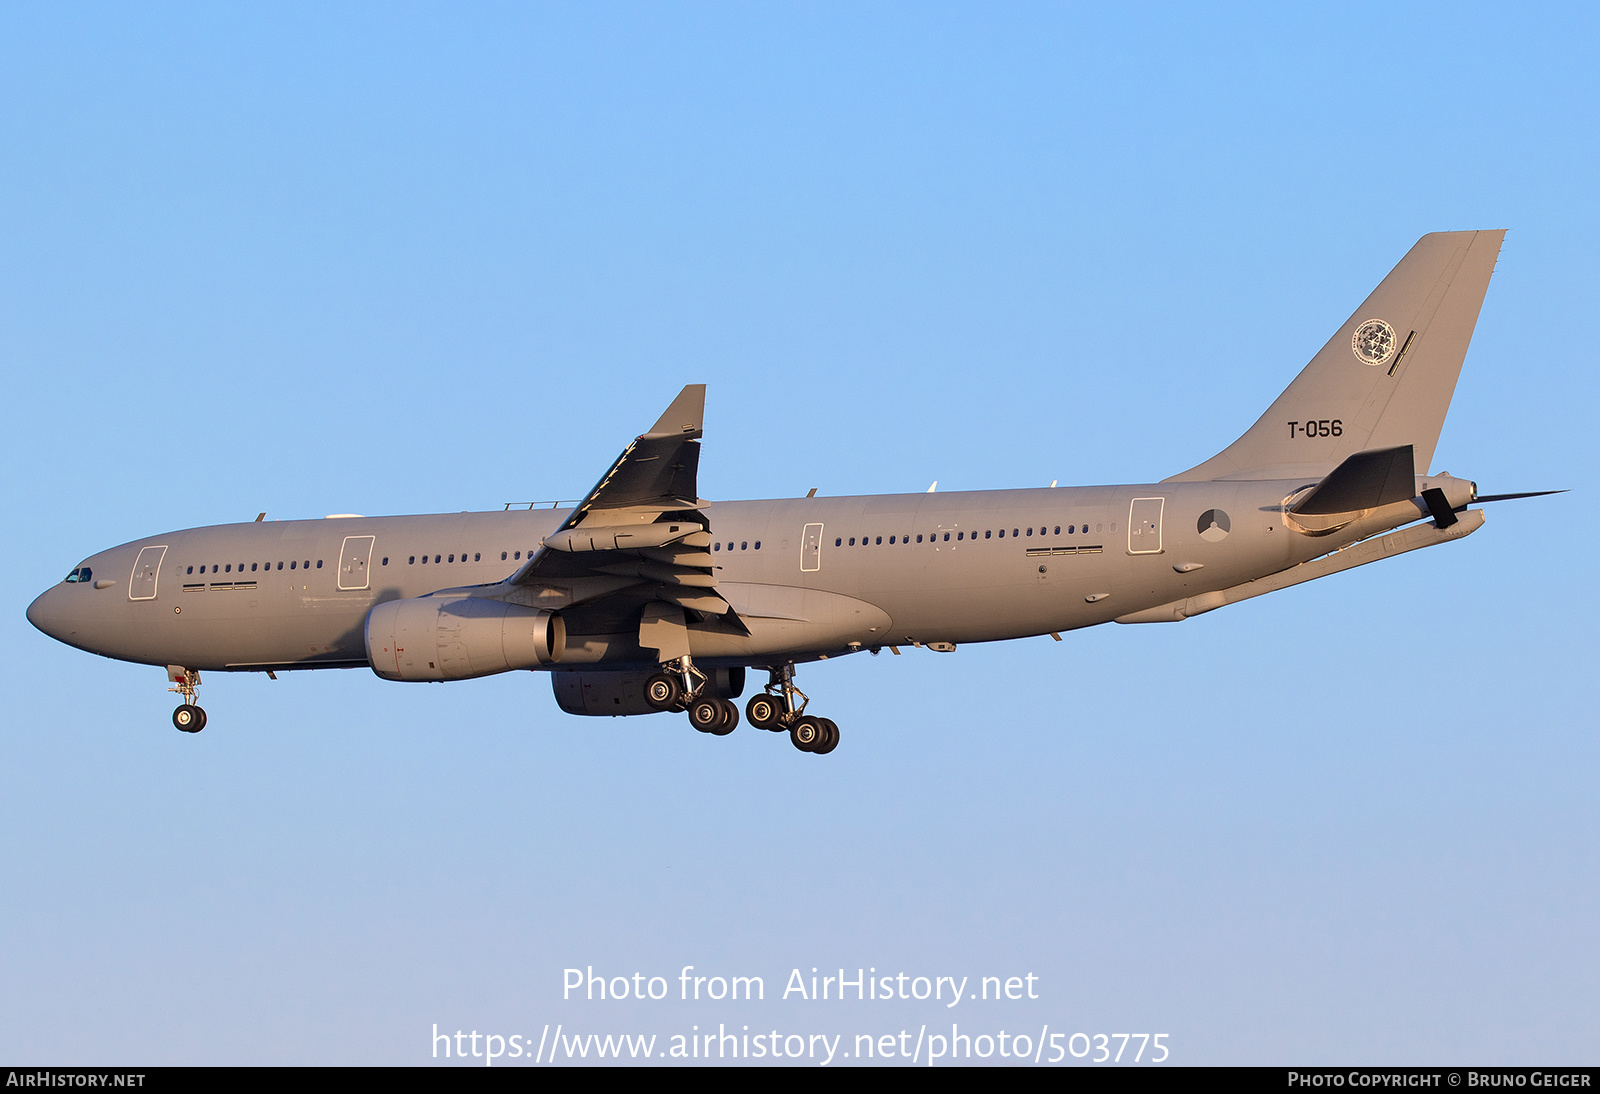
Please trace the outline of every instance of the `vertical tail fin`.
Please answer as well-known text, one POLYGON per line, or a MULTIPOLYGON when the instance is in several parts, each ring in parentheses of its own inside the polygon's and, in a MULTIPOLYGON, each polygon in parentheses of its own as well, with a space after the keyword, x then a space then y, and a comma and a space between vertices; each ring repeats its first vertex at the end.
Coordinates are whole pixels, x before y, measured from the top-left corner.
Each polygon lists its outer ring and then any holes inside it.
POLYGON ((1350 455, 1363 450, 1412 445, 1418 472, 1427 473, 1505 233, 1498 231, 1433 233, 1423 236, 1255 424, 1236 441, 1211 459, 1166 481, 1322 477, 1350 455))

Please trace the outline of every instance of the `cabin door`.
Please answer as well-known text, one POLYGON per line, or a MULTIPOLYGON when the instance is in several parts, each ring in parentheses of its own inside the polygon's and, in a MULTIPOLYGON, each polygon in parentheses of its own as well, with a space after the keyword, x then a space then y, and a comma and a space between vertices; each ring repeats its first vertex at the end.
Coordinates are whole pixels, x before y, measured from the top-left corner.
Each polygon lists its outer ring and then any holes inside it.
POLYGON ((159 569, 167 549, 165 545, 144 547, 139 553, 131 576, 128 595, 130 600, 147 600, 156 598, 159 569))
POLYGON ((1128 525, 1129 544, 1128 549, 1129 554, 1153 554, 1162 552, 1162 518, 1164 498, 1137 498, 1132 500, 1128 525))
POLYGON ((366 590, 369 586, 368 568, 375 540, 375 536, 349 536, 344 539, 341 551, 337 587, 341 590, 366 590))
POLYGON ((804 526, 801 547, 801 571, 806 572, 820 571, 821 542, 824 525, 820 523, 812 523, 804 526))

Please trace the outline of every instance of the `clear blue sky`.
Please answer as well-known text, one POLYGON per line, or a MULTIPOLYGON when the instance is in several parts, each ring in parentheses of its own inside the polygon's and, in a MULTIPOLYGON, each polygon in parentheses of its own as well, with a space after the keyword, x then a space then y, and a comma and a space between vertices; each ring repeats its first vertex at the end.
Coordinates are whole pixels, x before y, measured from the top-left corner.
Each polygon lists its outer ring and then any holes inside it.
POLYGON ((1594 658, 1596 176, 1597 17, 1591 5, 614 5, 119 5, 10 5, 0 12, 0 498, 8 515, 0 662, 9 705, 0 750, 0 1059, 26 1063, 428 1062, 432 1030, 686 1033, 726 1025, 846 1035, 940 1028, 1167 1033, 1174 1063, 1593 1063, 1600 1038, 1594 658), (580 494, 687 381, 710 384, 701 493, 716 498, 1149 481, 1194 465, 1243 431, 1420 234, 1468 227, 1510 229, 1434 464, 1494 492, 1573 486, 1573 494, 1498 506, 1473 538, 1184 622, 806 667, 800 682, 845 736, 825 761, 749 729, 715 740, 668 716, 599 722, 560 714, 541 675, 428 687, 386 684, 364 671, 207 678, 205 734, 176 733, 162 671, 91 658, 31 630, 25 604, 90 552, 162 530, 253 518, 449 511, 580 494), (1039 998, 950 1013, 924 1002, 817 1007, 776 999, 792 967, 969 976, 1037 974, 1039 998), (760 1005, 563 1003, 563 968, 764 976, 760 1005))

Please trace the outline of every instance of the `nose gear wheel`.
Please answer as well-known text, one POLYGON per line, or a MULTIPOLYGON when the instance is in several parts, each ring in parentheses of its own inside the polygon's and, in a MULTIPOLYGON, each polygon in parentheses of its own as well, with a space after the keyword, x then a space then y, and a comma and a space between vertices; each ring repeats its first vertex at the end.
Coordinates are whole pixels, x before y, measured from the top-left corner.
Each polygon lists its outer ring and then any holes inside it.
POLYGON ((201 682, 199 672, 179 666, 168 666, 169 680, 174 686, 167 690, 183 696, 183 703, 173 711, 172 720, 175 728, 187 733, 197 733, 204 729, 207 721, 206 712, 196 704, 196 692, 201 682))

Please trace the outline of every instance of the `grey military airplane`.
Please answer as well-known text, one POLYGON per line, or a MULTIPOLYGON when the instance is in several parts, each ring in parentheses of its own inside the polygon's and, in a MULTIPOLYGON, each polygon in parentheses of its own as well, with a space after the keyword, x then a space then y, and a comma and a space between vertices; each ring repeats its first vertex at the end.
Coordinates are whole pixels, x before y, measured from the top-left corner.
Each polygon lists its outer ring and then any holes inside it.
POLYGON ((577 505, 462 514, 256 522, 192 529, 138 539, 88 557, 30 605, 27 618, 45 634, 94 654, 167 668, 177 729, 197 733, 207 722, 195 699, 201 673, 368 667, 383 681, 444 682, 519 670, 550 671, 558 706, 574 715, 630 715, 683 710, 698 731, 725 735, 737 726, 746 669, 766 670, 768 681, 744 708, 751 726, 787 733, 800 751, 828 753, 839 743, 837 724, 808 712, 794 666, 852 653, 1027 638, 1102 624, 1172 622, 1385 558, 1459 539, 1483 525, 1480 502, 1532 495, 1478 496, 1476 483, 1428 470, 1505 232, 1430 233, 1410 250, 1252 427, 1214 457, 1156 484, 712 502, 697 491, 705 385, 686 386, 652 428, 632 442, 577 505))

